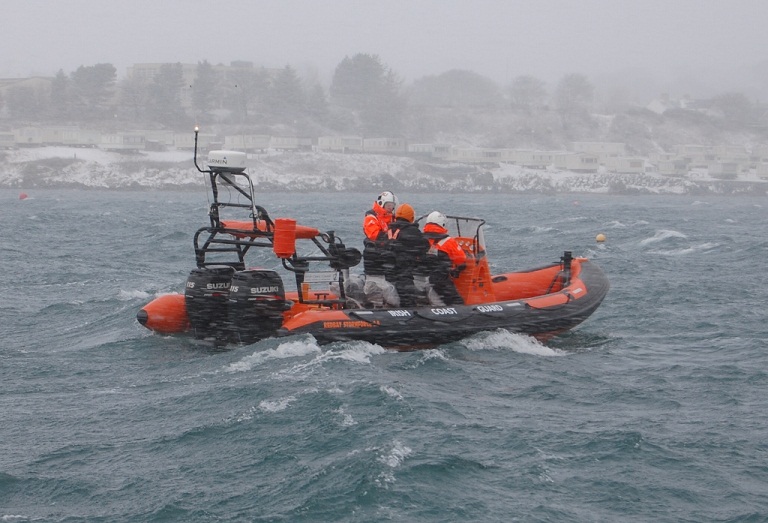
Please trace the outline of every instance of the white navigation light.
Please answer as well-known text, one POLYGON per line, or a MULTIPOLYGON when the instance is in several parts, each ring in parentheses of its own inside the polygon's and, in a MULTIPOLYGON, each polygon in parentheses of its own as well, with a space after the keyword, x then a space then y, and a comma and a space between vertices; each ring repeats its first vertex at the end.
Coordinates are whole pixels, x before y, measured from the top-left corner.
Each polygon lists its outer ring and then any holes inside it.
POLYGON ((213 150, 208 153, 208 165, 211 170, 215 171, 237 173, 241 173, 245 171, 246 167, 246 155, 244 152, 223 150, 213 150))

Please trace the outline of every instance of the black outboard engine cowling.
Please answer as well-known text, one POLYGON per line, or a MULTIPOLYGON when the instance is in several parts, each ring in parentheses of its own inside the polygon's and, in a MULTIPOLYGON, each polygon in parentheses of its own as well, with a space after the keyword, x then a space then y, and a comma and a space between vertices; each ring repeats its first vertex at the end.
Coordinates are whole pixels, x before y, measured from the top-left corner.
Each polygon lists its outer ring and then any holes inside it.
POLYGON ((230 293, 231 279, 234 272, 234 268, 227 266, 220 266, 193 269, 187 279, 185 291, 185 303, 190 324, 196 338, 201 339, 213 339, 217 341, 227 341, 229 328, 228 324, 227 301, 230 293))
POLYGON ((228 310, 230 326, 233 334, 234 340, 243 343, 252 343, 268 337, 274 335, 282 325, 283 319, 283 312, 289 308, 291 304, 286 301, 283 282, 278 273, 271 270, 251 269, 253 270, 239 271, 233 274, 228 303, 228 310))

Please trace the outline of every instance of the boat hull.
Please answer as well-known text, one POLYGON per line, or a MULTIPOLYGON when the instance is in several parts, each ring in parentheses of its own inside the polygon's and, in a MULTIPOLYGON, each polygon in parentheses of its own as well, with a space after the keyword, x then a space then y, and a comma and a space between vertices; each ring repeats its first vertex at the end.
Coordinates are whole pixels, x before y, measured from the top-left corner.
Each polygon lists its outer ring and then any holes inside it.
MULTIPOLYGON (((273 333, 274 338, 310 334, 321 344, 354 340, 365 341, 398 350, 412 350, 455 341, 479 332, 500 329, 533 336, 541 340, 545 340, 576 327, 590 316, 599 306, 609 290, 608 279, 597 265, 584 258, 574 261, 574 270, 565 284, 551 289, 561 274, 555 264, 546 267, 494 277, 492 294, 498 298, 488 302, 439 307, 426 306, 411 308, 361 309, 296 308, 287 311, 281 327, 273 333)), ((143 325, 162 334, 189 332, 183 295, 167 295, 160 297, 143 308, 137 316, 143 325)))
POLYGON ((334 311, 305 311, 286 322, 276 335, 312 334, 320 343, 360 340, 402 350, 432 346, 459 340, 474 333, 502 328, 512 332, 530 335, 545 340, 575 327, 588 318, 600 305, 609 289, 608 280, 598 266, 588 261, 582 261, 578 277, 558 292, 521 299, 498 301, 468 305, 390 309, 373 309, 334 311))

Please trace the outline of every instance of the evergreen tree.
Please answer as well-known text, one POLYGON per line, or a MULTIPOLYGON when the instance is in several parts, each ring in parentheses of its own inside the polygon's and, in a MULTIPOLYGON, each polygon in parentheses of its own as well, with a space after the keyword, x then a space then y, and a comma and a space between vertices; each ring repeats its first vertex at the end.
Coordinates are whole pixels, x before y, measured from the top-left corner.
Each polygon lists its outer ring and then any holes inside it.
POLYGON ((719 110, 722 114, 724 119, 729 123, 744 124, 754 123, 757 111, 755 105, 743 93, 737 93, 731 92, 718 95, 712 99, 712 107, 719 110))
POLYGON ((345 57, 336 68, 330 88, 331 99, 335 104, 357 111, 364 109, 368 102, 370 96, 377 92, 383 82, 386 71, 377 55, 357 54, 351 58, 345 57))
POLYGON ((310 88, 307 97, 307 113, 309 118, 310 118, 320 125, 324 125, 327 121, 329 108, 326 93, 320 84, 317 82, 314 86, 310 88))
POLYGON ((70 83, 69 78, 61 68, 54 78, 51 84, 50 105, 51 113, 51 117, 56 120, 65 120, 69 118, 71 114, 71 106, 70 83))
POLYGON ((376 134, 396 134, 400 128, 405 106, 404 100, 400 92, 400 82, 396 75, 383 65, 378 55, 358 54, 351 58, 345 57, 335 70, 330 90, 331 100, 336 104, 351 111, 359 116, 361 126, 357 131, 376 134))
POLYGON ((295 70, 289 66, 285 66, 273 81, 268 91, 268 105, 269 111, 275 120, 290 124, 305 114, 306 102, 305 94, 299 78, 295 70))
POLYGON ((205 116, 214 108, 216 101, 216 92, 218 84, 218 79, 215 71, 209 62, 206 60, 202 62, 198 62, 195 81, 192 85, 192 100, 193 106, 200 116, 205 116))
POLYGON ((20 120, 39 120, 43 115, 45 107, 44 96, 34 88, 29 86, 14 86, 9 89, 7 93, 7 104, 9 113, 12 118, 20 120))
POLYGON ((559 82, 556 89, 555 96, 556 106, 561 113, 568 114, 582 114, 588 112, 593 101, 594 93, 594 87, 584 75, 575 73, 564 76, 559 82))
POLYGON ((181 63, 162 64, 158 73, 150 87, 150 93, 155 120, 160 123, 174 127, 179 127, 188 124, 186 116, 181 103, 181 91, 184 85, 183 72, 181 63))
POLYGON ((151 104, 150 87, 147 82, 135 77, 127 77, 121 81, 119 88, 119 103, 120 113, 126 118, 138 121, 146 119, 151 104))
POLYGON ((70 75, 74 107, 79 117, 85 119, 94 119, 104 117, 113 113, 112 101, 114 96, 114 90, 116 78, 116 70, 113 65, 104 63, 91 66, 81 66, 70 75))
POLYGON ((363 126, 362 130, 365 135, 375 135, 395 137, 401 134, 406 106, 405 98, 400 95, 400 80, 394 72, 388 71, 385 77, 384 82, 376 95, 371 97, 368 103, 360 113, 363 126))
POLYGON ((410 104, 428 107, 447 107, 460 108, 501 107, 502 99, 498 86, 488 78, 471 71, 463 70, 452 70, 436 76, 428 76, 416 81, 410 89, 410 104))
POLYGON ((508 90, 510 101, 512 107, 523 109, 530 113, 532 110, 540 108, 545 104, 547 93, 544 82, 541 80, 532 76, 523 75, 514 79, 508 90))
POLYGON ((251 121, 254 111, 257 115, 262 114, 264 102, 267 97, 268 83, 267 74, 263 69, 259 70, 250 67, 246 68, 238 68, 228 72, 222 86, 224 107, 230 111, 232 122, 247 123, 251 121))

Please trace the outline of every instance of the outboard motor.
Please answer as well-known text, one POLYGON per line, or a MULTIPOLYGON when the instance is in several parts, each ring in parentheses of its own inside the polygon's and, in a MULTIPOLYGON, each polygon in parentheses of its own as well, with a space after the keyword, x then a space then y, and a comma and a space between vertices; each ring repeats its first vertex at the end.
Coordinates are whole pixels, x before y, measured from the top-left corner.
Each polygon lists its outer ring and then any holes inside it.
POLYGON ((196 338, 201 339, 213 339, 217 341, 226 340, 228 336, 228 325, 227 302, 230 292, 231 279, 234 272, 234 268, 227 266, 194 268, 187 279, 185 291, 185 303, 190 324, 196 338))
POLYGON ((236 272, 232 277, 232 283, 229 294, 228 307, 229 320, 234 339, 242 343, 252 343, 268 337, 274 335, 281 326, 283 321, 283 312, 289 308, 291 304, 286 301, 283 282, 278 273, 271 270, 254 269, 236 272))

